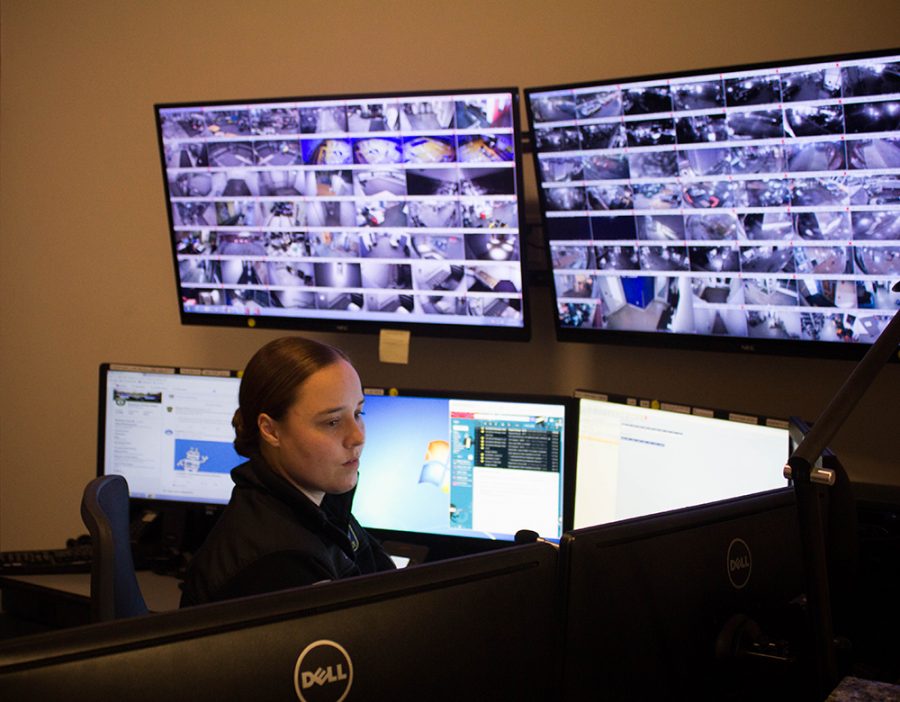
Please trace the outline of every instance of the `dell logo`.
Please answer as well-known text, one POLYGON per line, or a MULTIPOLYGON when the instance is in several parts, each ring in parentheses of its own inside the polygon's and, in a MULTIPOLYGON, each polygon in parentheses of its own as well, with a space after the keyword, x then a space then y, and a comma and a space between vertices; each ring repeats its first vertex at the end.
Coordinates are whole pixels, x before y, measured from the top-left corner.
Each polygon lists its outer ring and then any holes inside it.
POLYGON ((298 699, 302 702, 342 702, 348 695, 353 680, 353 668, 349 653, 339 644, 330 640, 318 640, 308 645, 300 654, 294 667, 294 686, 298 699))
POLYGON ((343 666, 339 663, 334 671, 331 665, 325 668, 318 668, 315 672, 301 671, 301 687, 305 690, 317 685, 322 686, 328 683, 336 682, 346 680, 347 676, 343 671, 343 666))
POLYGON ((729 546, 726 558, 727 573, 732 586, 736 589, 741 589, 746 586, 750 578, 752 567, 752 555, 748 545, 741 538, 736 538, 731 541, 729 546))
POLYGON ((730 560, 729 567, 730 572, 734 573, 735 572, 750 567, 750 562, 748 556, 741 556, 737 558, 730 560))

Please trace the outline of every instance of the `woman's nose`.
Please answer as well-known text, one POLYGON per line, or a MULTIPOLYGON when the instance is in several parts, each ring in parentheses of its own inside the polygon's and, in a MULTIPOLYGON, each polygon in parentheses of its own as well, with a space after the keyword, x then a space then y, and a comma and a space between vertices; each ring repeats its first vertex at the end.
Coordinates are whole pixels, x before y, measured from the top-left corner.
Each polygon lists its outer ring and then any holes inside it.
POLYGON ((346 439, 348 445, 353 446, 357 446, 363 444, 365 440, 365 428, 360 420, 354 423, 346 439))

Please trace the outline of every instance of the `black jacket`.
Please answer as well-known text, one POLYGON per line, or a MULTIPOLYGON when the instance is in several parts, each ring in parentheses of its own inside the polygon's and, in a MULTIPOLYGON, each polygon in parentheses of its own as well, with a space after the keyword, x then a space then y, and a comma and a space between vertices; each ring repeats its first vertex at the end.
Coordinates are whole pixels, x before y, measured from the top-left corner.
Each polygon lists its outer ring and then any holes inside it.
POLYGON ((316 582, 393 569, 393 563, 378 543, 367 534, 351 514, 353 491, 340 495, 326 495, 320 508, 293 486, 270 469, 261 458, 254 458, 232 470, 231 476, 235 484, 230 502, 189 566, 181 600, 182 607, 311 584, 316 582))

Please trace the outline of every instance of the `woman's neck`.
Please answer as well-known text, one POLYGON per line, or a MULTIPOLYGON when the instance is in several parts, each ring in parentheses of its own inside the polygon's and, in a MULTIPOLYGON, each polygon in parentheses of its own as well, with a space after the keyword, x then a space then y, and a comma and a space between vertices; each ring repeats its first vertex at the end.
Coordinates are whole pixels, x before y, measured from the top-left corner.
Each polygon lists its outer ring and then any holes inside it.
POLYGON ((305 487, 292 478, 290 474, 284 469, 279 459, 276 451, 271 450, 271 448, 264 444, 261 448, 261 453, 263 458, 269 469, 289 483, 293 487, 304 495, 317 506, 321 507, 325 494, 323 491, 310 490, 309 488, 305 487))

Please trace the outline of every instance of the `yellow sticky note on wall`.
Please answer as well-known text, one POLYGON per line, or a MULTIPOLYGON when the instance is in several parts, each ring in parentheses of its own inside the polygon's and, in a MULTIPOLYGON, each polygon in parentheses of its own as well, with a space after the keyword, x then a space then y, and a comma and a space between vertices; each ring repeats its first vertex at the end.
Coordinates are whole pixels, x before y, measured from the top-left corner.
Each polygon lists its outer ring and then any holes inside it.
POLYGON ((407 330, 395 330, 381 329, 379 337, 379 360, 384 363, 408 364, 409 352, 409 348, 411 333, 407 330))

